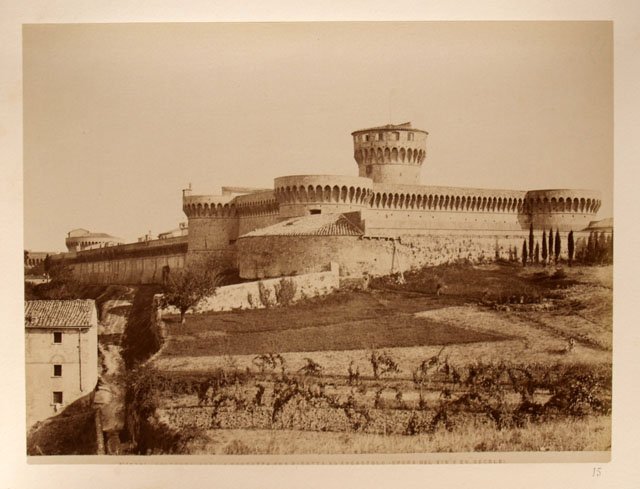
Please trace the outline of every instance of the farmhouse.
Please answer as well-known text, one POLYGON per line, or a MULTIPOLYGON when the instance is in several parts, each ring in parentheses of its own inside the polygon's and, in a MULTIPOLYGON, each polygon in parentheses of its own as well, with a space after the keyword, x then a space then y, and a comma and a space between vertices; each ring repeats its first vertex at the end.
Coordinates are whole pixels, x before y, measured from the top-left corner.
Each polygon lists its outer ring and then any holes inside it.
POLYGON ((97 334, 97 314, 94 300, 37 300, 25 302, 25 335, 27 418, 27 427, 56 414, 63 408, 92 391, 97 383, 98 373, 97 334))

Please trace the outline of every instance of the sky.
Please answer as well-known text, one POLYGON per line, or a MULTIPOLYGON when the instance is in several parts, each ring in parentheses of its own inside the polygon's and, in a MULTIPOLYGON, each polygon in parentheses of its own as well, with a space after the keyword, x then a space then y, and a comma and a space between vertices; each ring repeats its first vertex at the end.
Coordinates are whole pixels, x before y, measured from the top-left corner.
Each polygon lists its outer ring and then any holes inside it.
POLYGON ((415 127, 428 131, 427 156, 422 169, 422 184, 525 190, 556 188, 594 189, 601 191, 603 203, 597 218, 612 217, 613 167, 613 87, 612 24, 608 22, 387 22, 383 23, 91 24, 42 24, 23 27, 24 168, 24 248, 36 251, 63 251, 66 232, 79 227, 133 241, 150 231, 154 234, 172 229, 187 218, 181 211, 181 190, 191 182, 194 194, 218 193, 222 184, 271 188, 275 177, 298 174, 358 175, 350 133, 360 128, 411 121, 415 127))

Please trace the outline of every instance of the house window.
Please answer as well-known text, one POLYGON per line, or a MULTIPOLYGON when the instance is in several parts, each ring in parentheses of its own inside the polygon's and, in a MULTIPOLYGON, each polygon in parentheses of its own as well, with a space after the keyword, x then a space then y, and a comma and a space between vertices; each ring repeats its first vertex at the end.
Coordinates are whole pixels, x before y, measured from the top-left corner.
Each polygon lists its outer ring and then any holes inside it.
POLYGON ((53 403, 56 404, 62 404, 63 402, 63 392, 61 391, 54 391, 53 394, 53 403))
POLYGON ((412 133, 408 133, 408 139, 409 141, 413 141, 414 137, 414 134, 412 133))
POLYGON ((400 133, 398 132, 393 132, 393 139, 397 141, 400 139, 400 133))
POLYGON ((53 366, 53 373, 54 377, 61 377, 62 375, 62 365, 56 364, 54 365, 53 366))
POLYGON ((62 332, 54 332, 53 335, 53 342, 56 343, 62 343, 62 332))
POLYGON ((378 135, 378 139, 379 141, 383 141, 384 139, 384 134, 383 132, 379 132, 378 135))

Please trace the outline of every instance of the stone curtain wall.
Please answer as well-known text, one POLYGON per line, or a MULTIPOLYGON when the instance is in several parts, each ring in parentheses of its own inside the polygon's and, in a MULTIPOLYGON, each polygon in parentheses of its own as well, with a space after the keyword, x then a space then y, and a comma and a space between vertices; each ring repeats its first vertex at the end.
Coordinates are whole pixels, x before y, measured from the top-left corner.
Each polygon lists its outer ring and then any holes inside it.
MULTIPOLYGON (((268 298, 269 307, 276 305, 276 287, 280 286, 283 280, 292 282, 296 288, 292 303, 302 299, 326 295, 338 289, 340 285, 338 266, 332 262, 328 271, 275 279, 264 280, 226 286, 218 287, 214 295, 204 299, 194 308, 194 313, 229 311, 236 309, 250 309, 267 308, 263 301, 268 298)), ((166 314, 179 314, 178 310, 172 306, 162 310, 166 314)))
MULTIPOLYGON (((504 234, 452 234, 446 233, 421 236, 406 236, 394 239, 386 237, 326 236, 257 236, 238 239, 240 276, 244 278, 262 278, 318 272, 326 268, 330 262, 338 262, 340 276, 359 276, 366 273, 375 277, 422 267, 439 265, 464 260, 474 263, 495 261, 496 256, 507 261, 510 256, 509 250, 517 249, 518 261, 521 257, 523 240, 528 240, 528 230, 516 233, 504 234)), ((567 233, 561 233, 561 258, 567 259, 567 233)), ((586 241, 589 233, 574 233, 576 240, 586 241)), ((536 230, 535 237, 541 248, 542 232, 536 230)))
POLYGON ((171 270, 179 270, 184 267, 185 259, 185 254, 175 254, 173 255, 162 255, 149 257, 118 259, 90 262, 83 262, 70 265, 75 279, 82 283, 93 284, 120 284, 125 285, 162 284, 163 267, 169 266, 171 270))

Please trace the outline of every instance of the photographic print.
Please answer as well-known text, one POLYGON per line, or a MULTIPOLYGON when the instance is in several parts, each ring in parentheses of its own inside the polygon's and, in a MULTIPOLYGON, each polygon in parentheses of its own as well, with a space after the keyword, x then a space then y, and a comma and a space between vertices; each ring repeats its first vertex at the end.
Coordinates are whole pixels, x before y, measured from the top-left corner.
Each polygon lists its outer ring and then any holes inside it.
POLYGON ((350 22, 115 24, 30 24, 23 27, 24 126, 24 253, 27 452, 34 459, 49 455, 92 455, 132 457, 179 455, 215 462, 370 461, 609 461, 611 453, 613 260, 613 31, 611 22, 508 22, 350 22))

